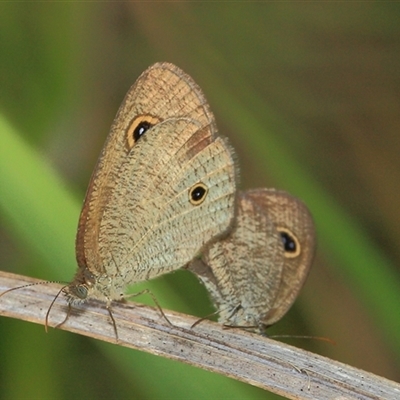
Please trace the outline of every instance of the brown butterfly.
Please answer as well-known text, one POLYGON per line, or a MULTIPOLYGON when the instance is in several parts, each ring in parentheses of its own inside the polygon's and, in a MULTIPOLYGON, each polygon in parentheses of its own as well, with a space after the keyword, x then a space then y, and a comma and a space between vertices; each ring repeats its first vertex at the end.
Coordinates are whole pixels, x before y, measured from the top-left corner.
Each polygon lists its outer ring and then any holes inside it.
POLYGON ((65 289, 69 303, 80 302, 90 298, 100 299, 108 303, 121 298, 127 285, 155 277, 180 268, 196 256, 207 242, 226 231, 233 221, 236 186, 235 167, 232 150, 225 140, 218 136, 214 118, 202 92, 193 79, 177 67, 168 63, 158 63, 145 70, 128 92, 117 114, 91 179, 80 217, 76 242, 78 270, 73 281, 65 289))
POLYGON ((241 327, 260 332, 283 317, 293 303, 304 283, 312 263, 315 250, 315 237, 314 226, 310 213, 304 204, 285 192, 272 189, 255 189, 238 194, 238 209, 236 223, 228 237, 212 242, 207 248, 200 259, 196 259, 190 263, 188 269, 197 275, 209 291, 219 314, 219 322, 225 325, 241 327))

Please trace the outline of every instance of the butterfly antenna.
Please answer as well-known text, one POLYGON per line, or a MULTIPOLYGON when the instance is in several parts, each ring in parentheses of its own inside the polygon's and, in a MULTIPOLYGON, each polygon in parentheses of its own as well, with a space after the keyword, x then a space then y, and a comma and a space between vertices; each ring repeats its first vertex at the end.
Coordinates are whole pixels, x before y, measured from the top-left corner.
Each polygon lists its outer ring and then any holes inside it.
MULTIPOLYGON (((49 324, 48 323, 49 319, 49 315, 52 308, 56 300, 62 292, 67 286, 68 285, 64 286, 59 290, 57 294, 52 301, 48 310, 46 314, 45 321, 45 329, 46 333, 48 332, 48 328, 49 324)), ((69 316, 69 312, 68 311, 67 317, 59 324, 54 328, 56 328, 63 324, 67 320, 69 316)))
POLYGON ((64 283, 65 285, 65 282, 57 281, 42 281, 40 282, 32 283, 24 285, 11 288, 1 293, 0 296, 1 297, 6 294, 12 291, 21 289, 26 288, 32 286, 48 284, 57 283, 64 283))

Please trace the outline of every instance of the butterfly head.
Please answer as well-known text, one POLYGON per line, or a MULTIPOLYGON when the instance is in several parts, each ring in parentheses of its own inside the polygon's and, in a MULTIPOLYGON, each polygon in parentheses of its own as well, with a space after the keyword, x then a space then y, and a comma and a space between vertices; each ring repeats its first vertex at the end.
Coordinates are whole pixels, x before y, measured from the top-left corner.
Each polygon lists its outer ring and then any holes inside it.
POLYGON ((75 276, 73 281, 67 286, 63 290, 69 304, 83 303, 90 297, 90 293, 93 289, 96 283, 96 277, 86 268, 80 268, 75 276))

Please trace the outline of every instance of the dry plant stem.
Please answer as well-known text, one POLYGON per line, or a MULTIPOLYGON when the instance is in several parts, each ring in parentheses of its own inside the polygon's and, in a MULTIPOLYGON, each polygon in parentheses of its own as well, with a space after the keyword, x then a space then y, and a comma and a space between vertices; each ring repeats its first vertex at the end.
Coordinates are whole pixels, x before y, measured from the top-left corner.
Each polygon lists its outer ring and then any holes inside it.
MULTIPOLYGON (((159 310, 133 303, 120 304, 114 303, 112 309, 118 331, 118 345, 141 350, 216 372, 270 391, 291 399, 341 399, 400 399, 400 384, 306 351, 257 335, 237 329, 224 329, 217 323, 204 321, 191 330, 191 327, 197 318, 168 311, 164 312, 174 326, 170 326, 160 314, 159 310)), ((47 309, 60 287, 57 283, 32 286, 9 292, 0 297, 0 315, 7 316, 40 324, 44 324, 47 309)), ((59 328, 116 344, 115 334, 106 306, 97 302, 89 302, 79 309, 74 309, 68 320, 59 328)), ((9 289, 39 281, 35 279, 0 272, 0 294, 9 289)), ((55 326, 64 319, 67 308, 64 298, 56 299, 49 320, 50 325, 55 326)))

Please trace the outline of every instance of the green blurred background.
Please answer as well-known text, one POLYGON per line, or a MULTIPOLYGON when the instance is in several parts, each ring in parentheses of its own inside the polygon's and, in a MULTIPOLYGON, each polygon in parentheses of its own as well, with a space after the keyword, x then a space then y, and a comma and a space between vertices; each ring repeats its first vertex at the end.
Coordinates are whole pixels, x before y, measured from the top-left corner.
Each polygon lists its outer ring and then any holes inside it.
MULTIPOLYGON (((236 149, 241 168, 241 188, 278 187, 300 197, 311 208, 318 230, 318 250, 313 269, 301 295, 286 317, 268 332, 278 334, 327 336, 337 342, 336 347, 319 341, 289 340, 292 344, 397 381, 400 377, 400 248, 396 240, 400 235, 399 197, 400 193, 400 5, 392 3, 150 3, 0 3, 0 269, 47 279, 71 280, 75 270, 74 239, 80 208, 90 175, 113 118, 128 88, 145 68, 157 61, 172 61, 191 75, 204 90, 213 110, 221 133, 228 136, 236 149)), ((59 330, 45 334, 43 327, 0 317, 0 399, 128 398, 143 399, 275 399, 280 397, 224 377, 150 355, 102 343, 59 330)), ((213 311, 204 288, 185 270, 143 285, 152 289, 163 307, 201 316, 213 311)))

